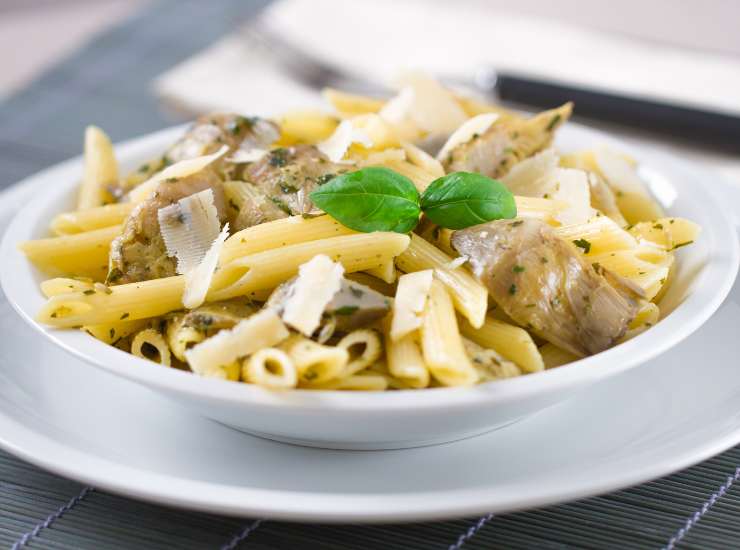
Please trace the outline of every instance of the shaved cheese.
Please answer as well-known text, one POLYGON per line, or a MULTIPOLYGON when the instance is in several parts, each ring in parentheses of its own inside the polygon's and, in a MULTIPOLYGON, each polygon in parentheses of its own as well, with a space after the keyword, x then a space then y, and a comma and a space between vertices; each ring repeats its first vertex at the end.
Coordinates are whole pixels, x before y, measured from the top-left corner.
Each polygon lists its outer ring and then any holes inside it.
POLYGON ((248 318, 241 321, 231 329, 221 331, 185 352, 185 356, 193 372, 203 376, 213 376, 226 379, 226 367, 241 358, 246 357, 261 349, 271 347, 287 338, 290 333, 274 311, 269 309, 265 309, 248 318))
POLYGON ((149 198, 161 182, 173 178, 177 179, 189 176, 202 170, 207 166, 222 156, 230 149, 225 144, 220 150, 212 154, 184 160, 176 163, 155 174, 149 179, 145 181, 130 191, 128 195, 129 202, 140 203, 149 198))
POLYGON ((554 150, 548 149, 513 166, 512 170, 500 180, 514 195, 539 198, 545 198, 563 202, 568 205, 553 216, 555 219, 565 225, 585 223, 595 215, 595 210, 591 207, 590 198, 590 187, 587 173, 582 170, 558 167, 559 160, 554 150))
POLYGON ((390 334, 392 340, 397 341, 421 327, 422 321, 422 316, 431 287, 433 279, 433 270, 424 270, 403 275, 399 279, 394 303, 390 334))
POLYGON ((545 188, 545 177, 558 167, 558 157, 553 149, 547 149, 539 153, 514 165, 508 173, 500 180, 510 191, 516 195, 541 198, 549 190, 545 188))
POLYGON ((557 168, 552 172, 554 189, 550 194, 550 198, 568 203, 568 207, 558 212, 554 217, 563 225, 580 224, 585 223, 596 214, 590 203, 590 189, 587 174, 581 170, 557 168))
POLYGON ((633 165, 622 156, 618 155, 613 152, 606 149, 594 150, 594 158, 599 170, 607 181, 614 189, 627 193, 638 193, 644 195, 649 195, 646 187, 644 183, 639 177, 633 165))
POLYGON ((158 210, 157 214, 161 233, 168 255, 177 259, 177 273, 184 274, 191 270, 201 262, 219 233, 220 224, 218 214, 214 202, 214 194, 210 188, 200 192, 181 199, 176 203, 158 210))
POLYGON ((442 160, 446 158, 453 149, 459 145, 467 143, 477 135, 483 135, 500 116, 495 113, 482 113, 466 121, 454 131, 437 155, 437 160, 442 160))
POLYGON ((413 93, 413 100, 408 102, 408 115, 420 129, 433 135, 449 135, 464 123, 468 117, 451 92, 434 79, 421 73, 406 73, 398 79, 401 89, 401 93, 413 93), (404 88, 410 89, 412 92, 403 92, 404 88))
POLYGON ((222 231, 214 241, 200 263, 194 268, 185 274, 185 287, 182 300, 185 307, 189 309, 194 309, 200 306, 204 302, 218 263, 219 258, 223 245, 229 234, 229 225, 228 221, 224 226, 222 231))
POLYGON ((322 315, 336 293, 340 290, 343 277, 344 269, 340 263, 334 262, 326 255, 318 255, 299 267, 299 274, 293 285, 291 294, 286 301, 282 317, 284 322, 307 336, 311 336, 318 327, 320 323, 322 315))
POLYGON ((227 161, 233 163, 246 163, 257 162, 266 156, 269 152, 268 150, 260 148, 253 148, 248 150, 238 149, 230 157, 226 158, 227 161))
POLYGON ((332 135, 326 140, 318 144, 317 148, 329 158, 333 162, 340 162, 353 143, 358 143, 366 147, 372 147, 373 142, 365 131, 356 127, 349 119, 341 122, 332 135))
POLYGON ((378 113, 378 116, 393 126, 398 138, 404 140, 414 140, 418 138, 422 132, 412 116, 412 112, 415 95, 413 88, 409 86, 402 88, 397 95, 388 101, 378 113))

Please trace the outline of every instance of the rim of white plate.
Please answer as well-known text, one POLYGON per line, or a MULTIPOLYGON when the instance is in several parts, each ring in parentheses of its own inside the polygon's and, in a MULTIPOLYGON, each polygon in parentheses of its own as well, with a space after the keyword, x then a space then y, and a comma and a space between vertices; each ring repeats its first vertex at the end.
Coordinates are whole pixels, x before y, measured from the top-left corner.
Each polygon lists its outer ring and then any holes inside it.
POLYGON ((701 462, 740 443, 740 427, 721 437, 712 439, 702 446, 641 468, 617 469, 617 475, 597 482, 581 479, 576 482, 570 479, 566 487, 556 479, 527 490, 515 484, 511 487, 442 490, 424 493, 393 493, 393 499, 384 494, 359 494, 350 496, 341 494, 246 488, 186 479, 152 472, 86 453, 33 430, 0 410, 0 447, 13 455, 52 472, 104 490, 165 505, 174 506, 211 513, 299 521, 347 522, 395 522, 446 519, 484 513, 510 512, 578 499, 642 483, 701 462))
MULTIPOLYGON (((17 249, 17 242, 33 237, 44 205, 54 204, 67 196, 81 172, 81 156, 29 177, 21 185, 30 186, 51 180, 59 182, 57 187, 23 207, 15 216, 5 233, 0 250, 0 281, 10 303, 28 323, 62 348, 84 361, 117 375, 166 392, 185 394, 209 400, 269 407, 376 412, 431 408, 469 407, 484 402, 508 402, 539 394, 544 394, 605 378, 645 362, 672 347, 700 327, 716 310, 728 294, 735 280, 740 256, 735 228, 721 202, 710 191, 702 195, 707 207, 716 213, 710 226, 703 228, 703 236, 710 244, 710 260, 701 272, 702 284, 667 316, 648 331, 607 351, 558 368, 521 377, 483 384, 470 388, 437 388, 388 392, 356 392, 295 390, 277 393, 254 386, 221 380, 201 378, 175 369, 165 369, 107 345, 80 331, 54 329, 42 326, 33 319, 43 300, 31 266, 17 249)), ((594 142, 610 144, 638 158, 648 157, 651 165, 670 166, 697 181, 701 179, 693 165, 668 154, 642 147, 638 149, 590 128, 572 123, 561 132, 587 137, 594 142)), ((161 152, 183 128, 178 126, 125 142, 115 148, 123 165, 131 159, 152 157, 161 152)))

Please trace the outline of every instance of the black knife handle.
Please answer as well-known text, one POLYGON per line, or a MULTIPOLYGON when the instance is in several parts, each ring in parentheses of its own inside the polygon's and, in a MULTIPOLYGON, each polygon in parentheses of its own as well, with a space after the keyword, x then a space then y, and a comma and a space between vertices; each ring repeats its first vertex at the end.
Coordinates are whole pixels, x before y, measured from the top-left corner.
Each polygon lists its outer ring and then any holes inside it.
POLYGON ((674 105, 636 97, 631 97, 557 83, 547 82, 524 76, 507 73, 497 73, 496 91, 500 99, 540 108, 551 108, 569 101, 574 101, 576 115, 608 122, 616 123, 644 130, 667 134, 672 137, 696 142, 740 153, 740 117, 696 108, 674 105))

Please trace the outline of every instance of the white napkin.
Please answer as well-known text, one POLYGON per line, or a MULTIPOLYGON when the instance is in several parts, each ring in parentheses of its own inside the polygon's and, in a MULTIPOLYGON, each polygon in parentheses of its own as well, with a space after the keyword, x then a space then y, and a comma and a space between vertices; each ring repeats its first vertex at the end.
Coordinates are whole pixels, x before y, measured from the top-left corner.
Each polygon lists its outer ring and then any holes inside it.
MULTIPOLYGON (((426 0, 376 0, 369 2, 350 0, 283 0, 269 6, 261 21, 272 32, 301 47, 304 51, 346 71, 363 75, 367 79, 388 84, 403 70, 413 68, 439 75, 467 78, 484 65, 602 89, 667 100, 740 114, 740 58, 671 46, 590 30, 561 22, 504 13, 474 2, 430 2, 426 0)), ((317 92, 295 82, 260 51, 255 51, 237 32, 161 76, 156 82, 156 90, 166 99, 194 111, 229 110, 263 115, 298 108, 323 105, 317 92)), ((730 171, 740 178, 738 163, 719 157, 733 166, 730 171)))
MULTIPOLYGON (((272 30, 312 54, 350 72, 360 72, 372 79, 387 83, 403 69, 414 68, 442 75, 470 77, 476 68, 487 65, 612 91, 625 92, 740 113, 740 59, 730 56, 685 49, 589 30, 561 22, 499 12, 477 3, 416 0, 376 0, 369 2, 338 0, 283 0, 272 5, 264 15, 264 22, 272 30)), ((264 107, 305 104, 307 94, 297 92, 292 82, 248 50, 246 42, 232 35, 163 76, 157 86, 159 92, 188 106, 234 108, 249 105, 248 111, 260 110, 264 107), (289 86, 295 102, 280 93, 283 86, 289 86)))

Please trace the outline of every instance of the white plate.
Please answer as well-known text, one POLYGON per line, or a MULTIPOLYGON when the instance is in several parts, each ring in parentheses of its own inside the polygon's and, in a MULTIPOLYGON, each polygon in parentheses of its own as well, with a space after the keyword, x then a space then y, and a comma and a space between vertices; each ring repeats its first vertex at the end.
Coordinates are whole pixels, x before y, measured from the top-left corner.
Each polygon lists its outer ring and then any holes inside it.
MULTIPOLYGON (((570 400, 496 432, 450 444, 409 450, 364 452, 319 450, 282 444, 246 435, 208 420, 144 388, 74 359, 19 321, 7 302, 0 296, 0 445, 11 453, 56 473, 128 496, 216 513, 295 520, 338 521, 393 521, 434 519, 539 506, 609 491, 664 475, 712 456, 740 442, 740 344, 736 327, 740 325, 740 285, 736 285, 728 300, 698 332, 656 360, 597 384, 570 400)), ((6 218, 34 188, 24 188, 0 195, 0 232, 6 218)))
MULTIPOLYGON (((648 150, 631 148, 595 131, 571 123, 558 134, 558 147, 565 151, 610 143, 640 159, 647 180, 657 198, 675 215, 687 217, 702 225, 702 234, 695 244, 678 251, 679 262, 674 279, 660 306, 666 317, 655 326, 636 338, 597 355, 560 368, 532 375, 465 388, 449 388, 387 392, 355 392, 307 391, 271 392, 255 386, 199 377, 174 369, 165 369, 104 344, 81 331, 48 329, 32 321, 44 301, 37 285, 43 278, 15 247, 19 241, 44 235, 51 215, 70 207, 81 168, 79 158, 32 177, 32 184, 44 189, 18 213, 3 239, 0 267, 4 292, 23 317, 64 349, 96 366, 159 391, 210 418, 240 429, 279 440, 330 448, 363 449, 401 448, 455 440, 503 426, 568 398, 597 381, 636 366, 670 348, 697 329, 715 311, 733 284, 738 264, 738 247, 735 229, 721 202, 714 198, 707 183, 718 184, 714 176, 679 159, 648 150)), ((123 166, 132 168, 160 153, 182 131, 174 128, 116 147, 123 166)))

